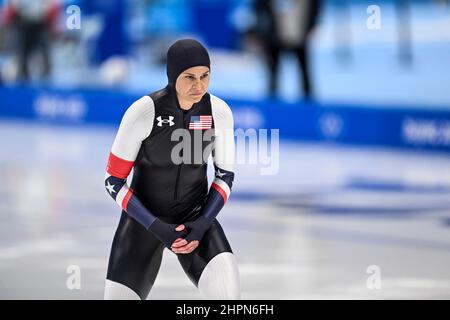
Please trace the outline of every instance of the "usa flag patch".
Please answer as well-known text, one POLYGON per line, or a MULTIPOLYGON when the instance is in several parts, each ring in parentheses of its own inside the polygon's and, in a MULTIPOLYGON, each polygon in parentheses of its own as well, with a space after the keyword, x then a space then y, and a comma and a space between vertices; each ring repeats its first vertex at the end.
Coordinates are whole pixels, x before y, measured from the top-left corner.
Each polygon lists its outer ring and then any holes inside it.
POLYGON ((189 129, 192 130, 197 130, 211 129, 212 125, 212 116, 210 115, 202 115, 198 116, 191 116, 190 118, 189 129))

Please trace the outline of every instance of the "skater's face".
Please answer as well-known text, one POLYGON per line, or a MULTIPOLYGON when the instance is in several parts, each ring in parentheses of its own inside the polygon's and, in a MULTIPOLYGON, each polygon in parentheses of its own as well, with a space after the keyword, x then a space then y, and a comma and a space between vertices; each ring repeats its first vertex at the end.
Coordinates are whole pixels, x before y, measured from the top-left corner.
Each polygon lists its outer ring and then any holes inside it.
POLYGON ((203 96, 208 90, 210 75, 210 71, 208 67, 204 66, 195 66, 197 67, 192 67, 182 72, 178 77, 175 85, 177 93, 179 100, 195 103, 200 101, 203 96))

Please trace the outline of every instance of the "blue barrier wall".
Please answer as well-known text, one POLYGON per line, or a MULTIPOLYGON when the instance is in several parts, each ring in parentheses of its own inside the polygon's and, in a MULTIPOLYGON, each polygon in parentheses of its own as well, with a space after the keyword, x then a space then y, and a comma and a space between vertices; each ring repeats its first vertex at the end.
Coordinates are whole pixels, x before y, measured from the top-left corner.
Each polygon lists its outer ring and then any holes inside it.
MULTIPOLYGON (((317 141, 327 141, 350 144, 415 148, 450 152, 450 111, 441 111, 402 107, 392 108, 371 106, 327 105, 312 103, 287 103, 279 101, 247 101, 224 98, 233 109, 236 128, 249 129, 279 129, 280 138, 285 139, 317 141)), ((73 90, 22 86, 24 87, 0 87, 0 118, 9 119, 24 119, 41 123, 72 124, 78 125, 89 124, 111 124, 118 125, 125 109, 140 96, 116 91, 83 89, 73 90)))

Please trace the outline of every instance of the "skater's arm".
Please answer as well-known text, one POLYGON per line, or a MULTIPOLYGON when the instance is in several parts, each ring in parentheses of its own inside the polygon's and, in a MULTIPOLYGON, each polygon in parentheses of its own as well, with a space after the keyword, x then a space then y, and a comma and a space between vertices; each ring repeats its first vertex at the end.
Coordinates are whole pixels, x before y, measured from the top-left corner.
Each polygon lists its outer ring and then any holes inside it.
POLYGON ((235 152, 234 131, 233 116, 229 107, 223 102, 223 106, 214 110, 215 136, 213 152, 213 159, 214 163, 215 177, 211 185, 206 203, 203 209, 202 216, 211 222, 219 213, 229 199, 234 179, 234 162, 235 152))
POLYGON ((152 100, 149 96, 144 96, 129 107, 123 117, 112 147, 109 156, 105 177, 105 188, 110 195, 123 210, 147 229, 151 231, 163 242, 169 247, 178 236, 178 233, 174 230, 176 226, 167 224, 161 221, 152 214, 141 202, 127 183, 127 179, 133 167, 142 143, 150 134, 152 129, 154 118, 154 105, 152 100))

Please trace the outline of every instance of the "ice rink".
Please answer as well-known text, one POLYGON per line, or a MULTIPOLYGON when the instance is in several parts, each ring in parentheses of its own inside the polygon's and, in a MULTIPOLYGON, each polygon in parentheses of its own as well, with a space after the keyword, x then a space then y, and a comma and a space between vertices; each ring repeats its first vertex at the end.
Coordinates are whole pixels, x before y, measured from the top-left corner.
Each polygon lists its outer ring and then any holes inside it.
MULTIPOLYGON (((450 299, 450 155, 378 148, 360 148, 327 144, 295 143, 281 140, 279 158, 279 171, 274 175, 261 175, 261 165, 243 164, 237 166, 235 184, 230 200, 219 216, 240 266, 242 299, 450 299)), ((0 186, 0 299, 102 299, 104 282, 112 238, 119 220, 120 210, 104 189, 104 172, 109 151, 115 135, 116 127, 70 127, 1 120, 2 147, 0 153, 0 171, 2 179, 0 186), (80 288, 71 289, 74 270, 80 270, 80 288)), ((174 254, 166 250, 160 272, 148 299, 198 299, 202 298, 183 272, 174 254)))

